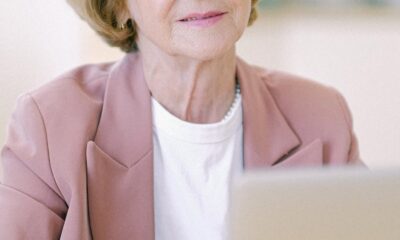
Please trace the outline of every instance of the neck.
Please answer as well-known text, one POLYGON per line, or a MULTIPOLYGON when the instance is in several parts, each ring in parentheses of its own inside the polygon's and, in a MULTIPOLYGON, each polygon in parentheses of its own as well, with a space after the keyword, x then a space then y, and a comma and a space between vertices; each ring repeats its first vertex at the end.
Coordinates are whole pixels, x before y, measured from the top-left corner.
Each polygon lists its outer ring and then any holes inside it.
POLYGON ((233 48, 227 52, 222 56, 209 60, 201 60, 179 56, 172 56, 162 51, 155 46, 143 45, 140 48, 143 65, 144 76, 147 84, 153 97, 171 113, 182 120, 197 123, 211 123, 220 121, 225 115, 229 109, 235 97, 235 70, 236 66, 235 49, 233 48))

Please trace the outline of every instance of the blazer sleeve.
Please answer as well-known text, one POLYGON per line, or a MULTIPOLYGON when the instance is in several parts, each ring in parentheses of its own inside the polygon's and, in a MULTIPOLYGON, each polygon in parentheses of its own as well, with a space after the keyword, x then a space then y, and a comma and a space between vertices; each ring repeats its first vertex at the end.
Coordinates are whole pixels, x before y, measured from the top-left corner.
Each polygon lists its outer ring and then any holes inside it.
POLYGON ((48 151, 45 125, 38 107, 32 97, 28 94, 20 97, 9 124, 8 133, 5 144, 1 152, 1 162, 3 169, 3 179, 0 185, 0 239, 24 240, 25 239, 39 239, 43 240, 52 239, 59 239, 63 227, 67 206, 57 186, 52 171, 48 151))
POLYGON ((348 158, 347 163, 351 165, 355 165, 366 166, 364 162, 362 160, 360 156, 359 149, 358 140, 355 134, 353 126, 353 119, 348 105, 344 97, 337 91, 336 90, 336 95, 340 106, 344 115, 345 120, 347 124, 350 138, 351 140, 348 152, 348 158))

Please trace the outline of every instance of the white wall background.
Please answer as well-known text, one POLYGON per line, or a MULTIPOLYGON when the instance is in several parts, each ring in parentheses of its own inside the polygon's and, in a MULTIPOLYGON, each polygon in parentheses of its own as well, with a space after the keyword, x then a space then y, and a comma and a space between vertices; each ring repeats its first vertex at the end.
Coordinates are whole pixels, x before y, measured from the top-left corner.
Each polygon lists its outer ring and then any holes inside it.
MULTIPOLYGON (((344 12, 332 11, 310 11, 294 9, 266 13, 248 30, 238 44, 238 54, 248 61, 269 68, 280 69, 304 76, 336 87, 343 93, 352 109, 355 127, 360 143, 360 148, 363 159, 370 167, 400 166, 400 88, 400 11, 367 11, 349 10, 344 12)), ((65 1, 42 0, 38 3, 24 0, 0 1, 0 31, 0 145, 3 145, 6 134, 6 126, 18 95, 50 80, 64 71, 78 65, 89 62, 98 62, 118 59, 122 54, 118 50, 107 47, 73 12, 65 1)))

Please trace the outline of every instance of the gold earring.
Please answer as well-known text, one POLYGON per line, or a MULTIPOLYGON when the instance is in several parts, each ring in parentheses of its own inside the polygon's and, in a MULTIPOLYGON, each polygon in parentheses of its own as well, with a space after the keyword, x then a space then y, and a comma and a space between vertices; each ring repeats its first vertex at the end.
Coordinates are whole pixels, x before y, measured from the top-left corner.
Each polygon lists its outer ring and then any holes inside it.
POLYGON ((123 23, 119 26, 119 30, 121 30, 121 31, 126 29, 126 26, 128 26, 124 23, 123 23))

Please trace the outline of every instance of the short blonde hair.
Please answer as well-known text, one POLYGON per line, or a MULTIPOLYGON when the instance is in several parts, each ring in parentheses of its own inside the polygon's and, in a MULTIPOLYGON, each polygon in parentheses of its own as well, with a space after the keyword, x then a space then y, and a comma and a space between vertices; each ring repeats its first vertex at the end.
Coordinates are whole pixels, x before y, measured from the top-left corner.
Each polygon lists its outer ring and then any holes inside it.
MULTIPOLYGON (((125 0, 67 0, 70 6, 76 11, 78 15, 90 25, 110 46, 119 47, 122 51, 127 52, 138 51, 136 40, 137 35, 135 23, 130 19, 125 23, 125 27, 121 28, 122 23, 119 14, 126 10, 125 0)), ((252 7, 250 16, 248 26, 252 25, 258 16, 257 7, 258 0, 251 0, 252 7)))

